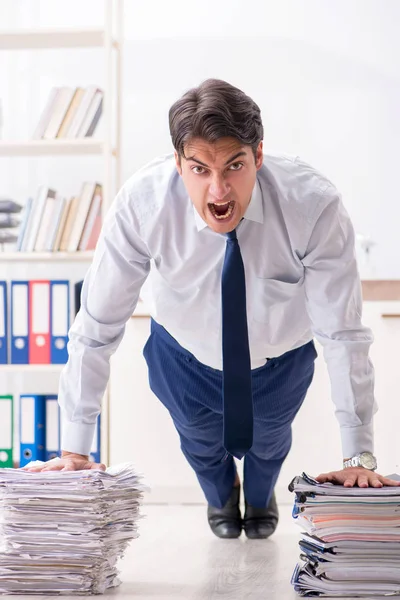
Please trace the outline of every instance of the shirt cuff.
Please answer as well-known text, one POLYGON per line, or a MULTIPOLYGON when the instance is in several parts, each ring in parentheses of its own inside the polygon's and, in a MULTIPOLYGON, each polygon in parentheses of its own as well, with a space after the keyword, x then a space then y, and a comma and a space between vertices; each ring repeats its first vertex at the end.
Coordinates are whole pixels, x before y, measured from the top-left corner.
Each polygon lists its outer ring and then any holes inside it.
POLYGON ((84 455, 89 456, 92 446, 95 432, 96 424, 87 424, 67 421, 63 418, 62 439, 61 449, 64 451, 71 452, 84 455))
POLYGON ((341 436, 343 455, 344 458, 351 458, 360 452, 367 451, 373 453, 374 451, 374 444, 373 423, 371 420, 371 423, 364 425, 352 427, 341 427, 341 436))

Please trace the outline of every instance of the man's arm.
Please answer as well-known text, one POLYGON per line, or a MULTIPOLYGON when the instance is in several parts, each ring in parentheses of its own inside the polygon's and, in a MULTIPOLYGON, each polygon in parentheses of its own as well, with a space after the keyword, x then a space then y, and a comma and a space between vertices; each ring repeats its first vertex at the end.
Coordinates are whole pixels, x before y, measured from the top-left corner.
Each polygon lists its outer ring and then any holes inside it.
POLYGON ((141 238, 139 225, 132 209, 129 204, 127 193, 121 190, 107 214, 97 246, 92 264, 85 278, 82 289, 81 308, 69 332, 70 339, 68 344, 69 360, 60 377, 59 402, 63 417, 62 446, 63 451, 88 456, 93 440, 96 419, 100 411, 101 402, 109 376, 109 358, 117 349, 122 339, 127 321, 135 309, 141 288, 150 270, 150 256, 145 243, 141 238))
MULTIPOLYGON (((371 331, 361 324, 362 306, 361 286, 356 262, 354 244, 354 232, 351 222, 336 190, 332 190, 330 199, 322 198, 322 209, 311 234, 306 254, 303 260, 305 271, 305 290, 307 306, 314 334, 323 347, 331 382, 332 396, 336 408, 335 413, 341 428, 343 456, 349 458, 363 451, 373 452, 373 416, 376 411, 374 396, 374 370, 368 355, 373 338, 371 331)), ((350 467, 318 475, 317 480, 322 483, 328 481, 350 487, 357 485, 361 487, 389 485, 400 486, 399 482, 384 477, 373 471, 360 467, 350 467)))
POLYGON ((312 324, 313 333, 322 346, 330 377, 333 400, 336 408, 335 413, 340 425, 343 453, 343 457, 351 457, 362 451, 373 451, 373 416, 376 411, 376 405, 374 399, 374 370, 368 355, 370 346, 373 340, 372 332, 361 324, 362 304, 361 286, 356 262, 354 244, 354 232, 351 222, 336 190, 327 191, 331 198, 322 197, 320 214, 311 234, 303 264, 305 268, 305 289, 307 308, 312 324))

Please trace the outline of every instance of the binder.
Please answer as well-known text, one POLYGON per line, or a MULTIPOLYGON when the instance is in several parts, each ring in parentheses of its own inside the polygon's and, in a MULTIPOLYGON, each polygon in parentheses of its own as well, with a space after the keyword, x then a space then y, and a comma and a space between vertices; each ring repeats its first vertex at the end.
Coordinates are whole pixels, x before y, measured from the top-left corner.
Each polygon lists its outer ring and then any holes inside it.
POLYGON ((29 364, 50 364, 50 282, 45 280, 31 280, 29 283, 29 364))
POLYGON ((29 314, 28 310, 29 304, 29 281, 11 281, 11 364, 29 364, 29 314))
POLYGON ((0 364, 7 364, 8 360, 8 341, 7 318, 8 311, 7 298, 7 283, 4 281, 0 281, 0 364))
POLYGON ((82 288, 84 281, 85 280, 81 280, 77 282, 76 281, 74 288, 74 292, 75 312, 75 316, 77 315, 80 309, 81 305, 81 298, 82 288))
POLYGON ((100 451, 101 429, 101 415, 99 414, 96 421, 96 425, 94 437, 92 446, 90 451, 89 460, 96 463, 100 463, 100 451))
POLYGON ((60 412, 58 402, 58 395, 46 395, 45 398, 46 408, 45 429, 46 433, 45 454, 45 460, 47 461, 59 456, 60 456, 61 445, 60 438, 60 412))
POLYGON ((24 466, 32 460, 45 460, 45 445, 46 441, 45 434, 45 423, 46 411, 45 396, 41 395, 20 395, 20 467, 24 466))
POLYGON ((9 395, 2 395, 0 398, 0 468, 13 468, 13 396, 9 395))
POLYGON ((69 297, 69 281, 60 281, 50 281, 50 320, 51 324, 50 361, 53 364, 65 364, 68 359, 68 353, 67 349, 69 325, 70 304, 69 297))

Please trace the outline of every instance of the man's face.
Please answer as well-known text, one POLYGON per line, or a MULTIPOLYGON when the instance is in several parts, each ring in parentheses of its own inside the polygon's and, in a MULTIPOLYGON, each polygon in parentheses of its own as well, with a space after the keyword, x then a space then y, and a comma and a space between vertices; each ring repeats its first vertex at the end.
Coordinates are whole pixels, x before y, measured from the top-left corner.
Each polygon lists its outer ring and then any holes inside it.
POLYGON ((260 142, 255 158, 252 148, 247 145, 241 145, 236 139, 227 137, 221 139, 214 143, 207 142, 200 138, 194 138, 184 148, 185 157, 180 157, 175 152, 175 157, 177 169, 182 178, 187 191, 198 213, 212 230, 218 233, 226 233, 235 229, 245 213, 251 199, 251 195, 255 184, 257 171, 263 165, 262 142, 260 142))

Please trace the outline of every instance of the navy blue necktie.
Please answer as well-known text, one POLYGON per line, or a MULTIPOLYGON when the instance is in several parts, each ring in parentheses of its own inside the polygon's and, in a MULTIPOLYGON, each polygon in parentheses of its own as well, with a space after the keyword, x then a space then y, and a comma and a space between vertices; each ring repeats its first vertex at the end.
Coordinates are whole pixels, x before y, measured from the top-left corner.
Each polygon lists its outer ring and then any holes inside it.
POLYGON ((222 343, 223 365, 223 437, 225 450, 237 458, 242 458, 251 447, 253 442, 253 409, 251 379, 251 367, 247 325, 245 275, 243 262, 235 230, 227 234, 227 242, 223 268, 221 289, 222 297, 222 343))

